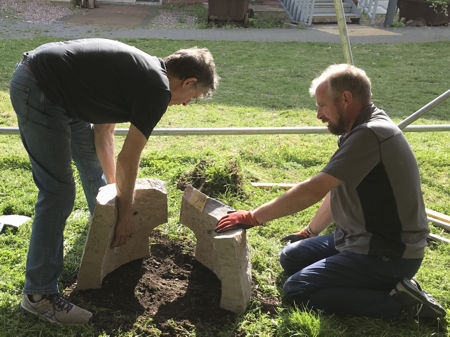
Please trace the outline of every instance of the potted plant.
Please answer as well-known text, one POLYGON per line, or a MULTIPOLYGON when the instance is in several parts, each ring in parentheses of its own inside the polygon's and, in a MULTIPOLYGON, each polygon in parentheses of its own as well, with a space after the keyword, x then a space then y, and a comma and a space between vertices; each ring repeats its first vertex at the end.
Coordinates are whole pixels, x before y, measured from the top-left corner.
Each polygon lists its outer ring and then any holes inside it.
POLYGON ((425 25, 448 25, 450 21, 449 10, 450 0, 398 0, 399 16, 399 20, 403 20, 405 22, 415 21, 417 23, 421 23, 425 25))
POLYGON ((427 0, 428 4, 429 2, 430 7, 432 7, 435 12, 438 13, 445 14, 443 15, 449 17, 449 13, 450 1, 448 0, 427 0))

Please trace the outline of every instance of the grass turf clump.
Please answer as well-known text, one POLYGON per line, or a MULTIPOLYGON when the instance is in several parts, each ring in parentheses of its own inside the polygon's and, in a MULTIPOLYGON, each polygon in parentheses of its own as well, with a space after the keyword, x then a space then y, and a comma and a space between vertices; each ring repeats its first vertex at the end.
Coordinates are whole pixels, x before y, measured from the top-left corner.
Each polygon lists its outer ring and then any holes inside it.
POLYGON ((191 171, 182 174, 177 181, 177 188, 184 190, 187 185, 191 185, 205 194, 211 197, 216 198, 221 195, 231 195, 237 198, 245 197, 243 186, 243 176, 239 165, 237 161, 233 160, 223 163, 214 163, 204 160, 200 160, 191 171))

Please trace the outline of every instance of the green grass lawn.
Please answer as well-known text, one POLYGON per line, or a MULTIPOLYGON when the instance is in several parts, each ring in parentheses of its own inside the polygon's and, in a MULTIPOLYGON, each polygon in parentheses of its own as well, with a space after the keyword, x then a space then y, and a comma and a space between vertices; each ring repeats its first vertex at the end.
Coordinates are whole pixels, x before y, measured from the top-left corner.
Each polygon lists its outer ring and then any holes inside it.
MULTIPOLYGON (((177 41, 150 39, 123 39, 128 43, 156 56, 163 57, 180 48, 196 46, 209 48, 214 55, 221 81, 215 96, 207 101, 197 101, 187 107, 170 107, 157 128, 194 127, 314 126, 323 125, 316 119, 315 102, 308 94, 309 82, 329 64, 344 62, 341 46, 336 44, 314 43, 177 41)), ((176 180, 202 160, 206 160, 215 172, 222 174, 228 162, 235 160, 243 173, 245 198, 227 192, 216 197, 236 208, 252 209, 284 192, 279 189, 255 189, 249 184, 254 181, 265 182, 292 183, 299 182, 319 172, 337 148, 335 135, 314 135, 196 136, 152 136, 143 154, 139 176, 160 178, 168 184, 169 222, 159 228, 172 237, 187 241, 194 240, 193 234, 178 222, 182 192, 176 188, 176 180)), ((444 305, 448 312, 447 321, 431 324, 409 320, 390 322, 375 319, 344 317, 304 311, 296 308, 282 308, 275 314, 262 310, 260 299, 253 298, 246 313, 235 317, 234 325, 217 328, 199 327, 193 332, 185 332, 185 336, 384 336, 447 336, 450 311, 450 248, 444 244, 433 244, 427 247, 424 263, 416 277, 422 286, 444 305)), ((448 68, 450 61, 450 44, 446 42, 358 45, 351 47, 355 63, 366 70, 372 80, 374 104, 385 110, 397 123, 445 91, 449 89, 448 68)), ((0 236, 0 336, 149 336, 142 329, 142 321, 129 331, 95 331, 93 327, 54 327, 23 315, 17 308, 24 281, 26 255, 31 228, 28 222, 15 233, 9 231, 0 236)), ((282 236, 301 229, 317 210, 316 206, 283 219, 274 220, 266 226, 248 231, 252 263, 252 275, 259 295, 281 297, 284 277, 277 260, 282 245, 279 240, 282 236)), ((445 132, 405 133, 419 161, 426 207, 450 215, 450 132, 445 132)), ((17 135, 0 135, 0 214, 21 214, 33 216, 37 190, 32 181, 29 161, 17 135)), ((16 126, 16 119, 9 100, 9 79, 22 53, 52 39, 48 37, 18 40, 0 40, 0 127, 16 126)), ((87 229, 88 210, 76 175, 78 191, 74 211, 67 224, 65 234, 65 251, 71 253, 64 266, 63 277, 77 273, 87 229)), ((415 124, 445 124, 450 122, 450 102, 446 101, 419 119, 415 124)), ((450 238, 439 229, 432 227, 432 232, 450 238)), ((123 141, 123 137, 117 137, 117 150, 123 141)))

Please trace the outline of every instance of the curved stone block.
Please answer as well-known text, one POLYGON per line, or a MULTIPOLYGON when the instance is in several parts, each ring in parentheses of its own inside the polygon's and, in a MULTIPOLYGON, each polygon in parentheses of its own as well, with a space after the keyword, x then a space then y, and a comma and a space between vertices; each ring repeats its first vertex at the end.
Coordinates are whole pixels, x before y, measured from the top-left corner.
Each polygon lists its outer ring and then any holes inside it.
POLYGON ((189 185, 185 190, 183 195, 180 218, 180 222, 190 228, 195 234, 197 241, 195 252, 195 256, 198 261, 214 272, 221 282, 222 290, 220 307, 227 310, 238 313, 242 313, 246 310, 251 294, 251 264, 247 240, 246 231, 241 229, 227 232, 222 234, 217 234, 215 230, 218 220, 232 208, 215 199, 209 197, 189 185))
POLYGON ((90 289, 101 288, 103 278, 109 273, 122 265, 137 259, 149 256, 149 237, 152 230, 159 225, 167 222, 168 213, 167 208, 167 194, 165 184, 162 180, 144 178, 136 180, 133 209, 133 219, 134 231, 132 236, 125 245, 111 249, 117 216, 116 205, 116 191, 115 184, 106 185, 99 190, 93 217, 87 237, 78 275, 77 289, 90 289))

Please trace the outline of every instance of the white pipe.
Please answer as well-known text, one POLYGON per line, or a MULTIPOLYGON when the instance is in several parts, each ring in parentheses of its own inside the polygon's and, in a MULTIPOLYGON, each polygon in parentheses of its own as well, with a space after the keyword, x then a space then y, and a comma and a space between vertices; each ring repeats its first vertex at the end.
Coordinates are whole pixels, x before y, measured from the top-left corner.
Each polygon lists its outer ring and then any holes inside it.
POLYGON ((446 131, 450 131, 450 124, 435 124, 433 125, 410 125, 405 127, 402 131, 405 132, 425 132, 446 131))
POLYGON ((450 96, 450 89, 445 92, 424 106, 409 116, 398 124, 398 127, 401 129, 405 128, 405 127, 413 122, 419 118, 422 114, 431 109, 442 102, 450 96))
MULTIPOLYGON (((154 129, 151 135, 158 136, 178 136, 201 135, 253 135, 276 134, 327 134, 329 130, 325 127, 244 127, 240 128, 180 128, 154 129)), ((450 124, 436 124, 432 125, 416 125, 408 126, 402 131, 407 132, 425 132, 450 131, 450 124)), ((19 134, 19 129, 16 127, 4 127, 0 129, 0 135, 19 134)), ((116 135, 124 135, 128 133, 128 128, 116 128, 114 131, 116 135)))
MULTIPOLYGON (((321 134, 328 133, 328 129, 325 127, 242 127, 240 128, 181 128, 159 129, 153 129, 152 135, 168 136, 171 135, 245 135, 277 134, 321 134)), ((117 129, 116 134, 122 134, 127 132, 127 129, 117 129)))

